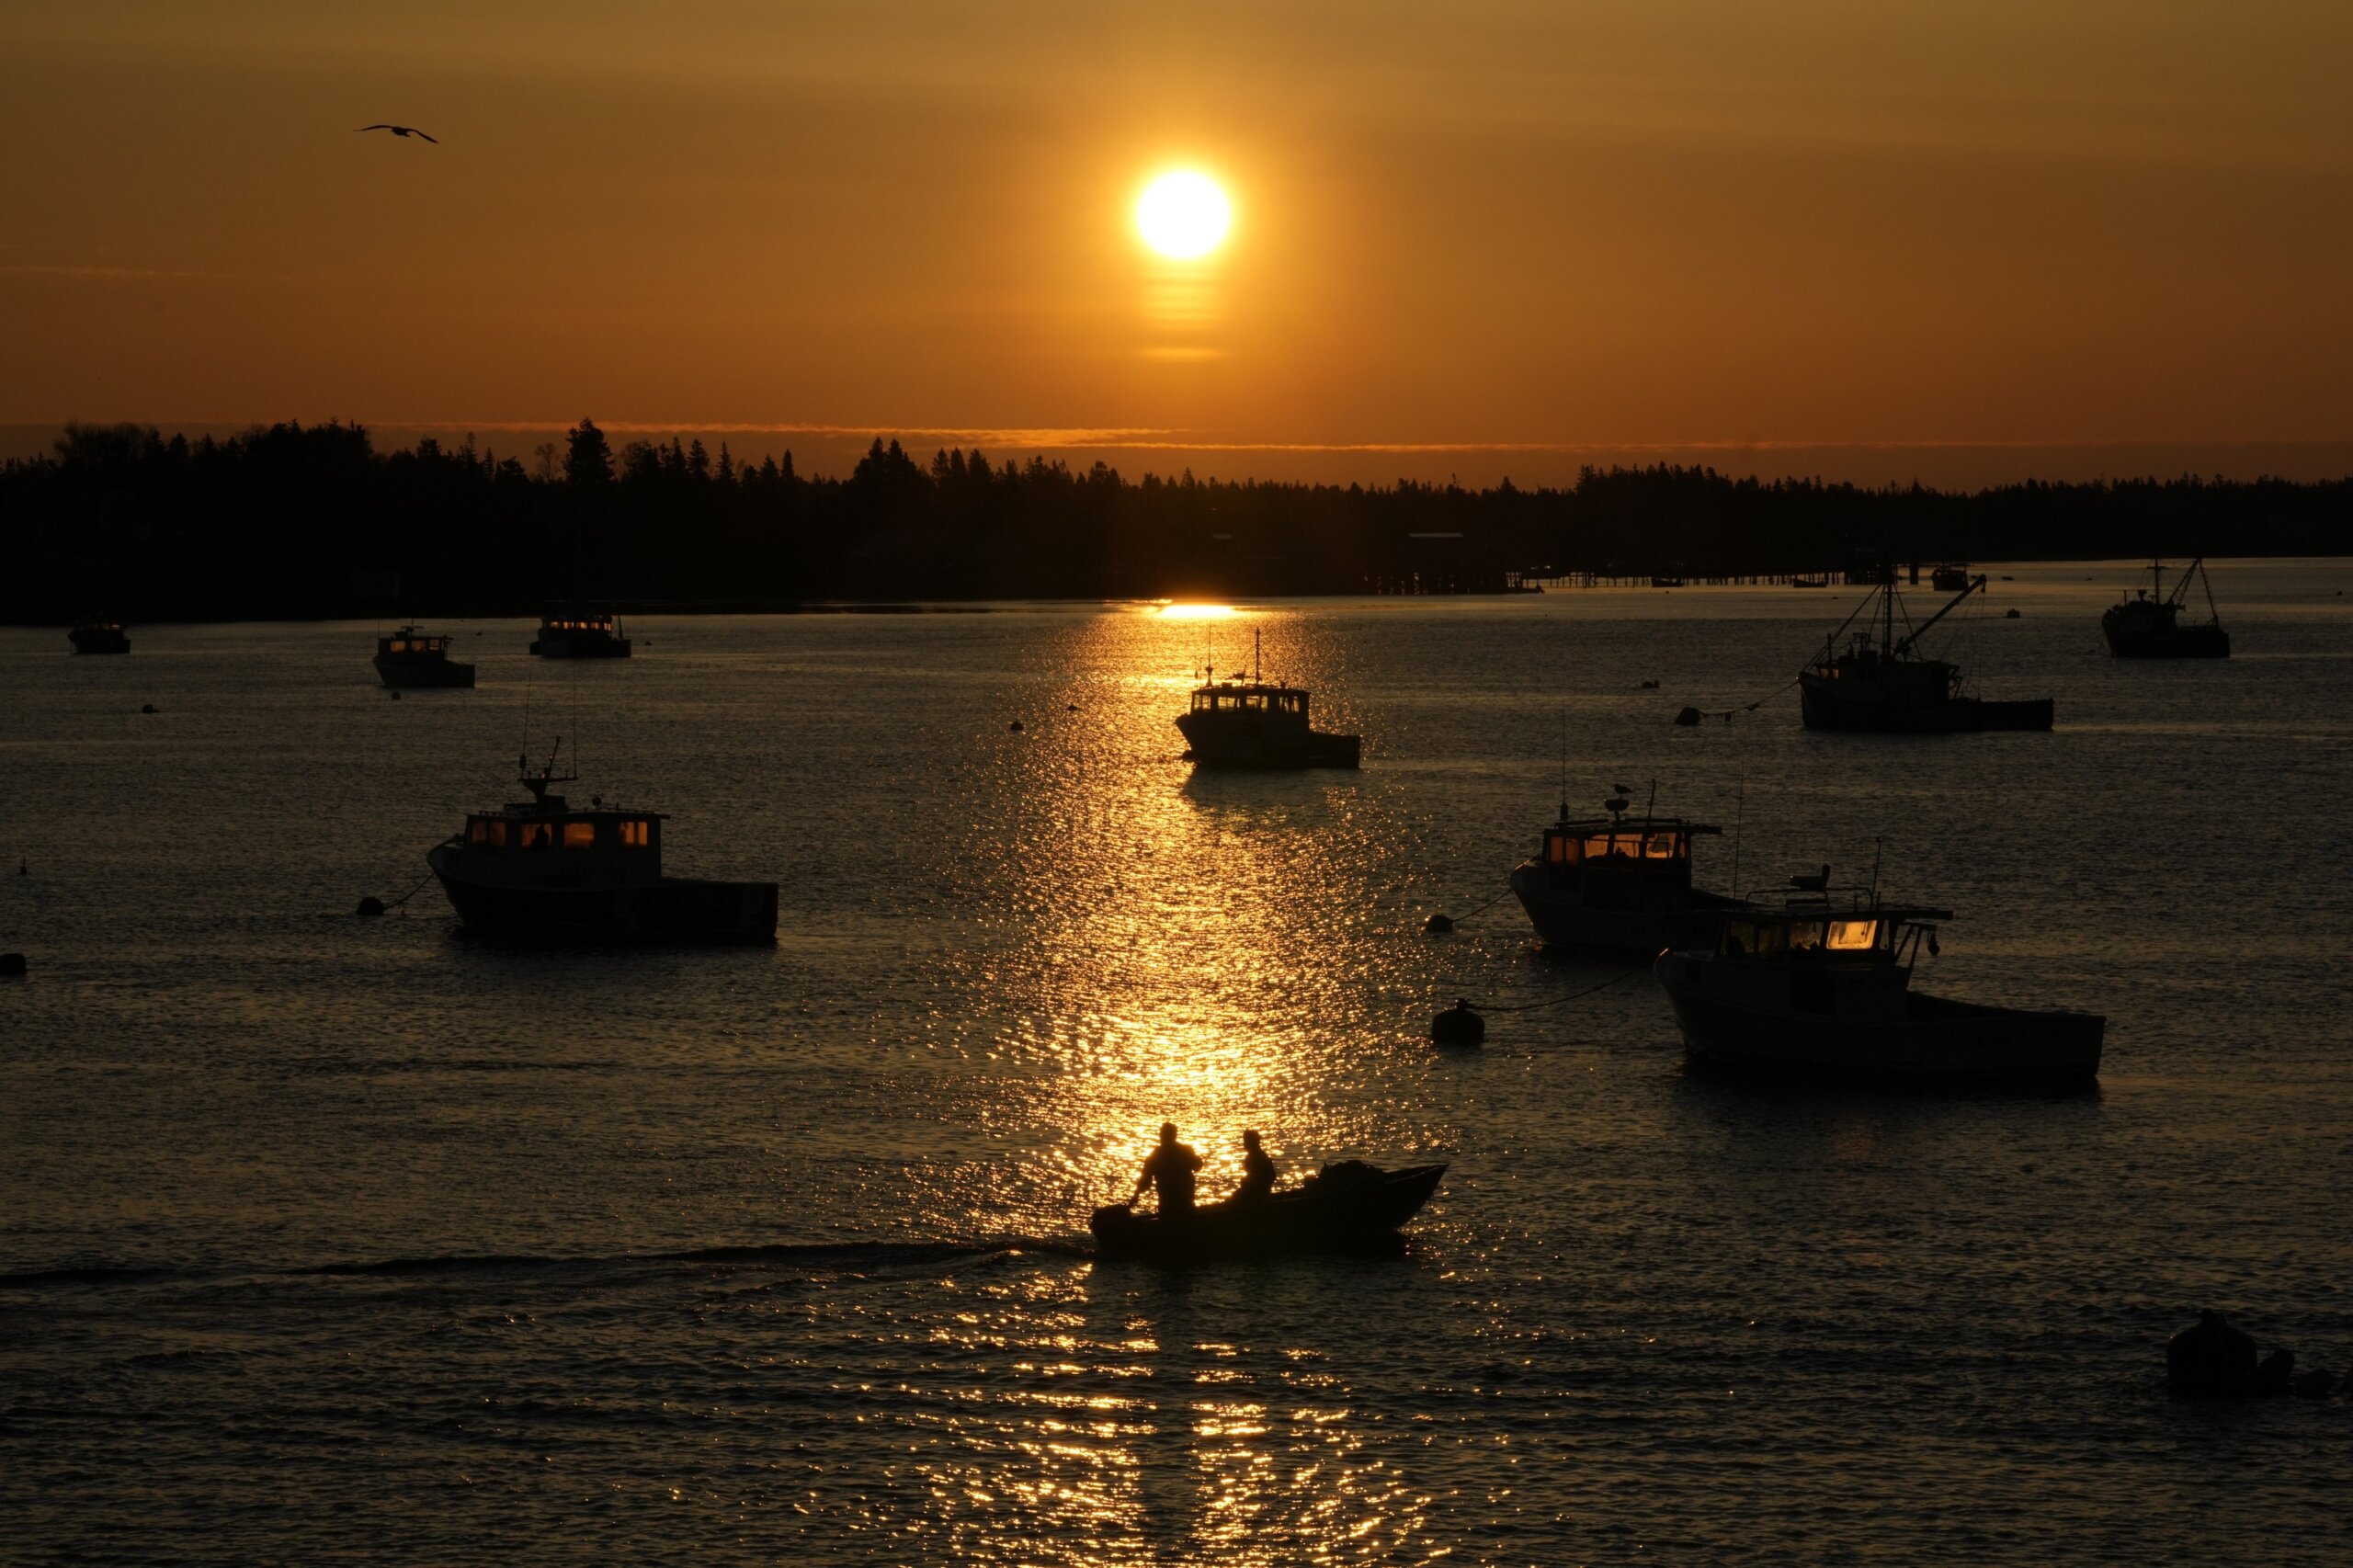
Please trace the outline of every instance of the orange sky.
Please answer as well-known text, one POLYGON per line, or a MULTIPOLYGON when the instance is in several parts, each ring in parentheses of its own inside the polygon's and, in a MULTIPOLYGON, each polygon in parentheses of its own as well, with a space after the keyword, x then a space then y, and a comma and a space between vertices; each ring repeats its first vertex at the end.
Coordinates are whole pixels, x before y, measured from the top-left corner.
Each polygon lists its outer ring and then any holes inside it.
POLYGON ((585 413, 616 425, 733 433, 736 450, 832 453, 862 431, 956 433, 996 450, 1107 450, 1130 472, 1560 478, 1597 455, 1731 454, 1727 466, 1938 479, 2095 468, 2353 469, 2353 6, 2336 1, 1782 0, 1160 5, 683 1, 663 6, 11 1, 0 14, 0 420, 15 450, 64 418, 225 426, 277 418, 359 417, 385 432, 472 428, 518 449, 585 413), (1237 210, 1231 241, 1206 264, 1155 264, 1136 243, 1128 210, 1147 175, 1181 163, 1220 176, 1237 210), (440 146, 350 131, 380 119, 426 128, 440 146))

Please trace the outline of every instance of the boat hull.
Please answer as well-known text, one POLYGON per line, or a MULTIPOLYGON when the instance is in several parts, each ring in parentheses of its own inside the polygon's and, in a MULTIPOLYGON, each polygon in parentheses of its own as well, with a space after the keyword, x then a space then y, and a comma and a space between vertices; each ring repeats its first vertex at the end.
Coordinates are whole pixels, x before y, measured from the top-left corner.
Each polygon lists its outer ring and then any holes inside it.
POLYGON ((456 851, 440 846, 426 857, 454 909, 468 930, 502 938, 574 943, 774 942, 778 888, 771 882, 730 882, 664 878, 633 885, 602 888, 546 888, 490 883, 456 874, 450 866, 456 851))
POLYGON ((1511 872, 1510 886, 1546 948, 1570 949, 1646 959, 1678 942, 1691 940, 1707 930, 1727 912, 1747 907, 1744 901, 1688 890, 1676 890, 1673 897, 1654 907, 1609 907, 1587 902, 1574 890, 1551 887, 1539 865, 1526 864, 1511 872))
POLYGON ((378 655, 373 662, 381 684, 387 687, 406 689, 472 687, 475 684, 475 665, 449 660, 410 663, 378 655))
POLYGON ((2230 657, 2231 648, 2228 633, 2217 625, 2207 624, 2156 631, 2138 631, 2104 623, 2104 635, 2112 656, 2122 658, 2191 658, 2222 659, 2230 657))
POLYGON ((580 659, 626 658, 631 656, 631 645, 628 637, 581 639, 557 635, 543 635, 531 642, 529 652, 540 657, 580 659))
POLYGON ((1360 767, 1361 737, 1312 731, 1286 733, 1223 723, 1199 722, 1199 716, 1188 713, 1176 721, 1188 745, 1184 756, 1200 766, 1217 767, 1292 769, 1321 767, 1357 768, 1360 767))
POLYGON ((1972 733, 1993 731, 2049 731, 2054 727, 2056 707, 2052 699, 1995 701, 1963 698, 1927 703, 1883 701, 1854 697, 1831 688, 1836 683, 1815 681, 1809 676, 1802 680, 1802 716, 1807 729, 1855 733, 1972 733))
POLYGON ((1435 1165, 1390 1171, 1338 1166, 1302 1186, 1252 1205, 1212 1204, 1174 1220, 1137 1214, 1128 1204, 1096 1210, 1089 1222, 1101 1256, 1177 1264, 1370 1251, 1397 1245, 1396 1233, 1431 1198, 1447 1166, 1435 1165), (1344 1181, 1340 1176, 1350 1170, 1364 1173, 1344 1181))
POLYGON ((1662 956, 1653 971, 1667 994, 1689 1058, 1693 1062, 1808 1074, 1947 1082, 1997 1081, 2082 1082, 2097 1077, 2104 1037, 2105 1018, 2082 1013, 1998 1008, 1907 993, 1904 1016, 1893 1019, 1857 1019, 1768 1007, 1711 994, 1684 971, 1696 966, 1673 954, 1662 956))

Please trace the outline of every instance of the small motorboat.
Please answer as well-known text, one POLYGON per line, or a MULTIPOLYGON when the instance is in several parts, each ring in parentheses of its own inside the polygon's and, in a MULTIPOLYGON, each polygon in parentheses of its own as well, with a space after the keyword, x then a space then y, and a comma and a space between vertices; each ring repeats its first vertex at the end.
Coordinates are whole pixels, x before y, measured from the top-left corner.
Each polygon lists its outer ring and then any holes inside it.
POLYGON ((1411 1166, 1391 1172, 1358 1161, 1330 1164, 1301 1185, 1254 1203, 1206 1205, 1175 1220, 1136 1213, 1131 1202, 1097 1208, 1089 1222, 1101 1256, 1180 1263, 1370 1251, 1396 1245, 1396 1232, 1429 1200, 1448 1167, 1443 1164, 1411 1166))

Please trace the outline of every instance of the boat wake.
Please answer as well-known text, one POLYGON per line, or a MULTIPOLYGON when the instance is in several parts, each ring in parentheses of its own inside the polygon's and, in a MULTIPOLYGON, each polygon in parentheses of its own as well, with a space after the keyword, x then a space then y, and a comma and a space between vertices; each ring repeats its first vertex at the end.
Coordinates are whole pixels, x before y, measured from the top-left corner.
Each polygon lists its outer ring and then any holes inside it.
POLYGON ((599 1254, 449 1254, 271 1267, 188 1267, 97 1264, 0 1273, 0 1290, 103 1289, 250 1278, 461 1279, 522 1276, 596 1276, 624 1272, 733 1269, 860 1276, 1031 1254, 1078 1258, 1093 1257, 1094 1248, 1076 1239, 1009 1237, 971 1242, 858 1242, 731 1245, 641 1253, 599 1254))

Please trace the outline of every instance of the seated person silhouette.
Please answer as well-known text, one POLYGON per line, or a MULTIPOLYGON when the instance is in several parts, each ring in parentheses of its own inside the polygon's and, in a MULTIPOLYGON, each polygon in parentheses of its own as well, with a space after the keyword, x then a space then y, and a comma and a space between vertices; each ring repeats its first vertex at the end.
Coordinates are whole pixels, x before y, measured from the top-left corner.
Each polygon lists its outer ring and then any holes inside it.
POLYGON ((1278 1179, 1277 1165, 1262 1148, 1259 1134, 1254 1130, 1244 1132, 1245 1156, 1245 1177, 1229 1201, 1233 1206, 1242 1206, 1262 1202, 1271 1196, 1278 1179))

